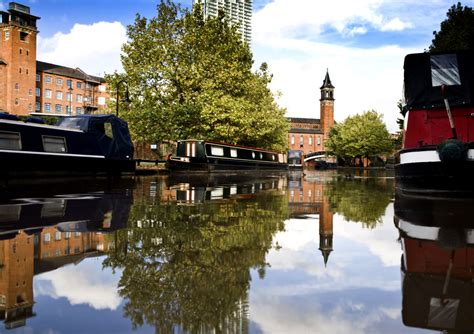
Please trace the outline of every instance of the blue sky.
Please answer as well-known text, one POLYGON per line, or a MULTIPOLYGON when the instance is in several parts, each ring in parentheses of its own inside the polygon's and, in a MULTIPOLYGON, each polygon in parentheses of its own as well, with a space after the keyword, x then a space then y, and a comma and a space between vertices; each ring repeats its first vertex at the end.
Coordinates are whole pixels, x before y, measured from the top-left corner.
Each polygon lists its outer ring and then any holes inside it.
MULTIPOLYGON (((430 45, 433 31, 439 29, 440 22, 445 19, 447 10, 458 1, 450 0, 433 0, 429 1, 407 0, 253 0, 253 16, 252 47, 256 66, 265 61, 275 76, 270 88, 281 93, 278 103, 287 109, 287 116, 319 118, 319 90, 327 68, 336 89, 335 117, 338 122, 351 115, 372 109, 382 113, 390 131, 396 131, 397 102, 402 96, 403 57, 408 53, 421 52, 430 45)), ((120 57, 120 47, 126 40, 126 26, 133 23, 136 13, 146 17, 154 16, 158 0, 85 0, 77 1, 55 0, 18 0, 31 8, 31 14, 42 17, 39 21, 38 59, 67 66, 78 67, 91 74, 99 75, 121 70, 120 57)), ((192 0, 181 0, 183 7, 191 7, 192 0)), ((474 7, 474 0, 461 1, 463 5, 474 7)), ((0 0, 0 8, 7 9, 8 1, 0 0)))

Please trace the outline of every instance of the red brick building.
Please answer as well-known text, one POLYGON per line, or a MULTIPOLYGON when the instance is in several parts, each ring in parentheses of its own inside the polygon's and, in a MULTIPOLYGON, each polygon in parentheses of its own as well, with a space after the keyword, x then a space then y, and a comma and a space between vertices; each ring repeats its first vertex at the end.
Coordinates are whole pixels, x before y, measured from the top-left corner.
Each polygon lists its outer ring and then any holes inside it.
MULTIPOLYGON (((290 150, 288 158, 291 165, 297 165, 301 164, 304 157, 312 153, 325 151, 324 141, 328 138, 330 129, 334 124, 334 87, 331 82, 328 71, 320 88, 321 93, 320 104, 320 119, 306 118, 289 118, 291 125, 288 137, 289 148, 290 150)), ((314 164, 314 161, 303 164, 306 166, 314 164)))
POLYGON ((30 14, 30 7, 11 2, 7 11, 0 11, 0 110, 13 114, 24 115, 36 112, 58 114, 79 114, 100 112, 106 109, 109 98, 104 78, 89 75, 79 68, 75 69, 63 66, 37 61, 36 56, 38 30, 35 22, 40 18, 30 14))

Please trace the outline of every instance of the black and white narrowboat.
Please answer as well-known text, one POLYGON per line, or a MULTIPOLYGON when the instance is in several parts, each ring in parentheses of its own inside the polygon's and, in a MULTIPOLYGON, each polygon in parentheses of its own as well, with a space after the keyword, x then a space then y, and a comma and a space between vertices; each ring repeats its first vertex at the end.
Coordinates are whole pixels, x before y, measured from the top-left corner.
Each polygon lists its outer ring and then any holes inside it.
POLYGON ((173 171, 183 171, 190 170, 211 172, 216 171, 245 170, 287 170, 288 166, 286 154, 257 148, 240 146, 209 141, 195 140, 183 140, 177 142, 177 147, 176 154, 170 156, 167 161, 167 167, 173 171))
POLYGON ((0 178, 5 179, 44 176, 117 175, 135 172, 135 163, 133 159, 133 146, 128 129, 127 123, 114 115, 84 115, 59 118, 57 125, 46 125, 40 118, 32 117, 21 120, 14 115, 0 113, 0 178))
POLYGON ((457 192, 464 193, 474 191, 474 51, 470 51, 436 54, 424 53, 407 55, 404 64, 405 113, 406 128, 404 136, 403 148, 400 152, 400 161, 395 167, 397 187, 408 192, 457 192))

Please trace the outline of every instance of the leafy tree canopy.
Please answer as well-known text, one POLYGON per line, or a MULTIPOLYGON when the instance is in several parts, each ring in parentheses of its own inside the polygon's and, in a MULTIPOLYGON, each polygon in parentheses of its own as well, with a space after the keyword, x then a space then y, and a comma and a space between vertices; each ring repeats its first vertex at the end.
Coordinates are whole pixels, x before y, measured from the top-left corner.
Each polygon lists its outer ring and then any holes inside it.
POLYGON ((157 7, 157 16, 149 19, 137 15, 134 24, 128 27, 128 42, 122 47, 122 62, 125 73, 110 75, 107 79, 113 90, 122 79, 127 83, 132 101, 129 108, 121 108, 121 114, 129 123, 134 140, 157 142, 191 138, 207 139, 279 150, 286 150, 289 125, 284 115, 286 110, 277 105, 273 95, 268 86, 272 78, 264 62, 256 72, 252 71, 253 57, 248 44, 241 41, 241 37, 235 26, 231 26, 222 12, 217 18, 203 19, 201 4, 196 3, 191 11, 182 8, 170 0, 162 0, 157 7))
POLYGON ((375 111, 371 110, 354 116, 347 117, 342 123, 338 123, 330 130, 329 137, 325 144, 327 148, 331 153, 339 158, 355 158, 370 157, 382 154, 392 153, 393 148, 393 144, 388 131, 382 120, 382 116, 375 111))
POLYGON ((467 6, 462 6, 459 1, 457 5, 453 5, 447 12, 447 18, 440 24, 440 31, 434 31, 433 33, 434 37, 429 48, 429 52, 445 52, 449 51, 470 49, 474 48, 474 12, 472 8, 467 6))

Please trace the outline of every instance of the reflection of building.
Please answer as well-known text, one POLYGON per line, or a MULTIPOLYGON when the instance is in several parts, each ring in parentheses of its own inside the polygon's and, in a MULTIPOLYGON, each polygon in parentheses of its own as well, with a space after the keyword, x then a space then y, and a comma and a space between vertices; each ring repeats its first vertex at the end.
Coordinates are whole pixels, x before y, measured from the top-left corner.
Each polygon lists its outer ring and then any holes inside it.
POLYGON ((79 262, 85 258, 101 255, 111 247, 104 234, 95 232, 62 232, 52 226, 44 229, 41 233, 30 235, 20 231, 14 239, 0 241, 0 320, 3 320, 7 329, 25 326, 27 318, 34 316, 33 309, 34 300, 33 291, 33 276, 45 272, 53 270, 65 265, 79 262))
POLYGON ((319 214, 319 223, 320 245, 319 249, 323 256, 325 265, 326 265, 330 254, 333 249, 333 214, 329 209, 329 204, 327 199, 324 195, 324 182, 315 180, 311 181, 307 180, 302 173, 290 174, 288 190, 289 201, 290 217, 305 217, 306 215, 319 214))
MULTIPOLYGON (((300 151, 305 157, 311 154, 314 154, 325 151, 324 141, 328 138, 330 129, 334 124, 334 87, 331 82, 328 71, 320 89, 321 93, 320 104, 320 119, 304 118, 289 118, 291 125, 288 137, 290 150, 289 159, 292 155, 292 152, 296 152, 300 151)), ((306 162, 306 165, 314 165, 314 160, 306 162)))
POLYGON ((86 74, 82 70, 69 68, 37 61, 36 56, 36 40, 38 32, 36 22, 40 18, 30 14, 30 7, 11 2, 7 11, 0 11, 1 18, 0 27, 0 111, 5 111, 14 114, 28 114, 34 112, 57 114, 77 114, 90 113, 105 109, 108 97, 104 79, 86 74))

